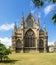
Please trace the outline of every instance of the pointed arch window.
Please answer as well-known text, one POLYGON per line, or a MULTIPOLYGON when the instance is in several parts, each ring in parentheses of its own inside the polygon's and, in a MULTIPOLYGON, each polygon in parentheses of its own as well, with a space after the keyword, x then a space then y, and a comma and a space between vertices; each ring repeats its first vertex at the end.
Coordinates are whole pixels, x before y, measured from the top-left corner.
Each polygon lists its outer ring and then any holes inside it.
POLYGON ((27 47, 35 47, 35 36, 34 32, 30 29, 26 32, 25 37, 25 42, 24 46, 27 47))
POLYGON ((16 44, 16 48, 22 48, 22 44, 20 40, 18 40, 16 44))
POLYGON ((44 48, 44 43, 42 39, 40 39, 39 42, 39 48, 44 48))

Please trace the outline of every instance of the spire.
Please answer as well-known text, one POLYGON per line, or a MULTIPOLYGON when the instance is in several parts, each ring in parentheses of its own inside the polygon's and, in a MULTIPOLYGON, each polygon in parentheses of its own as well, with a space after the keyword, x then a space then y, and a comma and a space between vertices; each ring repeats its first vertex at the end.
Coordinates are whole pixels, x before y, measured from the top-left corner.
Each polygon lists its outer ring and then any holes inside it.
POLYGON ((23 26, 24 22, 24 13, 22 11, 22 16, 21 23, 23 26))
POLYGON ((31 10, 29 13, 29 16, 32 16, 31 10))
POLYGON ((44 28, 43 26, 44 31, 46 31, 46 24, 44 24, 44 28))
POLYGON ((36 18, 36 22, 39 26, 39 18, 37 14, 36 18))
POLYGON ((21 23, 23 29, 25 25, 24 18, 24 13, 22 13, 22 16, 21 23))
POLYGON ((15 21, 14 24, 14 32, 17 30, 16 23, 15 21))
POLYGON ((22 11, 22 17, 24 20, 24 13, 22 11))

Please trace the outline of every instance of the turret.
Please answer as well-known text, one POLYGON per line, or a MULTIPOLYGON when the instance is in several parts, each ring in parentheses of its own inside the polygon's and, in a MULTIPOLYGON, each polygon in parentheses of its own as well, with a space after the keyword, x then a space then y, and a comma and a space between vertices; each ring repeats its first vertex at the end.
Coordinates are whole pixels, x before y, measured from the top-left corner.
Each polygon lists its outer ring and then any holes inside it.
POLYGON ((46 25, 45 23, 43 28, 44 32, 46 32, 46 25))
POLYGON ((44 24, 43 31, 44 29, 45 36, 49 37, 48 36, 48 33, 46 31, 46 24, 44 24))
POLYGON ((22 13, 21 25, 24 26, 25 22, 24 21, 24 14, 22 13))
POLYGON ((16 23, 15 21, 14 26, 14 31, 12 33, 12 37, 15 36, 17 28, 16 23))
POLYGON ((47 52, 48 50, 48 35, 46 31, 46 25, 45 23, 43 28, 44 32, 44 52, 47 52))
POLYGON ((14 31, 15 33, 17 29, 16 22, 14 24, 14 31))
POLYGON ((36 22, 39 27, 39 18, 37 14, 36 18, 36 22))
POLYGON ((17 29, 16 22, 14 24, 14 31, 12 33, 12 51, 15 51, 16 50, 15 46, 16 48, 16 33, 17 29))
POLYGON ((36 19, 37 29, 39 29, 39 18, 37 14, 36 19))
POLYGON ((24 36, 24 29, 25 25, 24 18, 24 14, 22 13, 21 25, 22 32, 22 36, 24 36))

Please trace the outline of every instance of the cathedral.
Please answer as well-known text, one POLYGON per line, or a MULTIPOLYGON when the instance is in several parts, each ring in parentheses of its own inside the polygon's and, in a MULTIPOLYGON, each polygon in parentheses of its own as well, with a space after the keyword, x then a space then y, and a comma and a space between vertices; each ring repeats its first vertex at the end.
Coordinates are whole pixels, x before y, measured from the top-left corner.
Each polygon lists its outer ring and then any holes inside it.
POLYGON ((34 17, 33 18, 32 13, 29 13, 27 17, 25 18, 27 19, 24 19, 24 15, 22 15, 21 24, 21 26, 19 27, 16 26, 16 22, 14 25, 14 29, 12 33, 12 49, 14 52, 21 53, 21 52, 24 53, 37 52, 42 52, 40 53, 48 52, 48 33, 46 31, 46 26, 44 23, 43 29, 40 29, 40 25, 38 15, 35 20, 34 17))

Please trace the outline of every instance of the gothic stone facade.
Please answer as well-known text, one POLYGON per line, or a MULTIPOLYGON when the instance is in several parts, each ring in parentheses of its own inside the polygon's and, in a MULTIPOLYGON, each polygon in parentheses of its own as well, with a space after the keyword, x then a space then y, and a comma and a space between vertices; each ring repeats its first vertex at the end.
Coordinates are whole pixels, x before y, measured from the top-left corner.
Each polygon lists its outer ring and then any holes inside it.
POLYGON ((43 29, 40 29, 40 26, 38 16, 37 16, 35 20, 31 13, 30 12, 25 20, 24 21, 24 17, 22 14, 21 27, 18 27, 18 29, 15 22, 14 29, 14 30, 12 34, 12 50, 16 52, 47 52, 48 48, 48 35, 46 31, 46 26, 44 25, 43 29))

